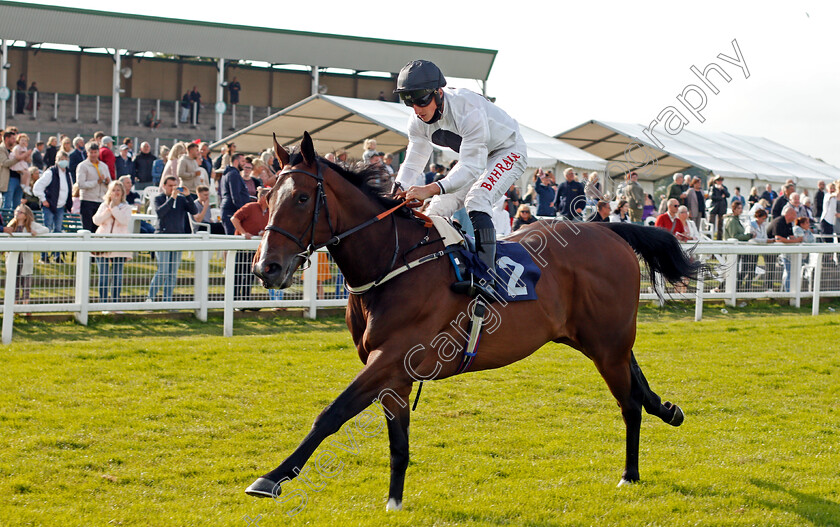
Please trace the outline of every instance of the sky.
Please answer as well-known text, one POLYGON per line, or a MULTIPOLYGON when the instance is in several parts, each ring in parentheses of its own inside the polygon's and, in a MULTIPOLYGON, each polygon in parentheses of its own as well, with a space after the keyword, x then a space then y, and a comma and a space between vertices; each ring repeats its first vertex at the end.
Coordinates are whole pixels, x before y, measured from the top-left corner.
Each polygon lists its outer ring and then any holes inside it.
MULTIPOLYGON (((667 106, 677 107, 688 119, 687 129, 717 131, 765 137, 840 167, 840 3, 824 1, 766 2, 705 1, 701 2, 553 2, 525 0, 506 2, 352 3, 327 0, 312 2, 276 2, 274 11, 265 2, 239 0, 233 4, 209 2, 199 10, 194 2, 175 3, 156 0, 144 0, 123 8, 129 13, 366 37, 491 49, 499 51, 487 82, 487 95, 496 98, 496 103, 523 124, 553 136, 592 119, 650 124, 667 106), (714 94, 703 85, 707 98, 702 123, 679 103, 676 98, 690 85, 702 84, 690 70, 692 65, 702 70, 715 61, 732 77, 728 83, 711 74, 720 93, 714 94), (750 77, 740 68, 717 57, 721 54, 736 58, 732 40, 736 40, 750 77)), ((40 3, 103 10, 102 2, 53 0, 40 3)), ((477 82, 458 79, 449 85, 480 90, 477 82)), ((699 101, 699 96, 688 95, 689 101, 699 101)))

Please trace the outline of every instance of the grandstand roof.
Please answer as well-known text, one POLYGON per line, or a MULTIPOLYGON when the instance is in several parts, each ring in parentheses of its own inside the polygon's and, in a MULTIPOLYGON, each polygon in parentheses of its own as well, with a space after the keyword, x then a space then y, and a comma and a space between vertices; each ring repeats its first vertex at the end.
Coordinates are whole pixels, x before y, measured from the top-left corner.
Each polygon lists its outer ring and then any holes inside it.
MULTIPOLYGON (((345 149, 351 157, 362 158, 363 141, 368 138, 376 139, 378 150, 386 152, 398 152, 405 149, 408 143, 408 121, 413 112, 411 108, 399 103, 325 95, 318 94, 309 97, 229 136, 211 145, 211 149, 218 149, 225 143, 234 141, 241 152, 259 152, 272 146, 272 134, 276 132, 278 141, 282 145, 291 145, 299 142, 304 131, 310 131, 317 152, 324 153, 345 149)), ((528 147, 529 166, 533 167, 553 165, 558 162, 584 169, 604 170, 607 162, 595 156, 530 128, 520 125, 520 129, 528 147)))
POLYGON ((661 141, 662 149, 657 148, 644 134, 645 125, 629 123, 620 123, 591 120, 555 136, 559 139, 611 162, 611 176, 624 172, 623 163, 629 168, 636 168, 629 161, 638 161, 642 166, 651 155, 657 162, 647 164, 652 170, 639 170, 639 179, 653 180, 695 167, 729 178, 753 179, 771 182, 783 182, 788 179, 814 187, 818 180, 840 180, 840 169, 826 163, 765 138, 702 130, 684 129, 676 135, 671 135, 659 128, 654 131, 655 137, 661 141), (639 149, 627 151, 628 147, 636 143, 644 145, 647 152, 641 155, 639 149))
POLYGON ((472 79, 487 80, 497 52, 493 50, 317 33, 166 18, 7 1, 0 1, 0 38, 36 42, 45 42, 93 48, 108 48, 155 52, 175 55, 260 61, 276 64, 289 64, 341 68, 359 71, 395 72, 409 61, 420 57, 433 61, 449 76, 472 79))

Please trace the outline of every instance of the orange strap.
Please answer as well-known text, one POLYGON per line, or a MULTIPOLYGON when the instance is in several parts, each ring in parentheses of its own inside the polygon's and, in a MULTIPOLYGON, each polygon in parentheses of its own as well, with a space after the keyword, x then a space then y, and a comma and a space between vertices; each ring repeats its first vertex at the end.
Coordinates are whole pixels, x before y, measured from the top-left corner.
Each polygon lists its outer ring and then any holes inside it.
MULTIPOLYGON (((401 208, 408 205, 409 201, 404 201, 396 206, 376 216, 377 220, 381 220, 395 212, 401 208)), ((427 216, 409 207, 409 209, 414 215, 416 217, 424 221, 424 226, 428 228, 433 226, 431 219, 427 216)))

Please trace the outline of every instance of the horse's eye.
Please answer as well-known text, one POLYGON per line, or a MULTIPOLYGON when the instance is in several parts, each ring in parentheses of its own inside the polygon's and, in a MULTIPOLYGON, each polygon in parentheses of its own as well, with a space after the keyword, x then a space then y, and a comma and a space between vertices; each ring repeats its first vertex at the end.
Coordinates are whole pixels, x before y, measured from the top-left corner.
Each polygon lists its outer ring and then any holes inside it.
POLYGON ((298 202, 302 204, 307 202, 309 198, 310 197, 306 194, 301 194, 298 198, 298 202))

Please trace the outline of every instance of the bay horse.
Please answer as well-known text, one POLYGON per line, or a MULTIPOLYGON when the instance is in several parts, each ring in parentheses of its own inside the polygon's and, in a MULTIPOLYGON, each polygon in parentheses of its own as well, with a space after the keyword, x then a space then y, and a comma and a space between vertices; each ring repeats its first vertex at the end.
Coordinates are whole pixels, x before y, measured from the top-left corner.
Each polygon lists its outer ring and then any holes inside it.
MULTIPOLYGON (((449 291, 456 278, 448 257, 432 259, 444 249, 439 236, 374 182, 385 173, 374 168, 349 170, 317 156, 310 135, 305 132, 298 151, 290 154, 274 140, 276 156, 282 169, 269 195, 269 221, 251 269, 267 288, 289 288, 295 272, 318 248, 326 246, 351 289, 380 280, 396 266, 428 255, 427 262, 348 299, 345 319, 364 367, 346 388, 315 420, 312 428, 293 453, 276 468, 256 480, 245 492, 256 497, 278 497, 281 483, 296 477, 321 443, 377 400, 385 411, 390 445, 390 484, 387 510, 400 510, 409 455, 409 398, 415 381, 449 378, 459 370, 464 331, 474 304, 472 298, 449 291)), ((690 261, 673 235, 662 229, 627 224, 579 223, 539 221, 505 238, 523 244, 543 270, 536 287, 538 299, 490 305, 492 329, 488 321, 470 372, 502 367, 527 357, 549 341, 566 344, 592 360, 617 401, 626 426, 626 461, 619 485, 639 481, 638 458, 642 410, 678 427, 685 417, 679 406, 664 402, 652 391, 633 355, 640 287, 640 258, 646 262, 651 279, 656 272, 672 283, 696 277, 703 267, 690 261)))

